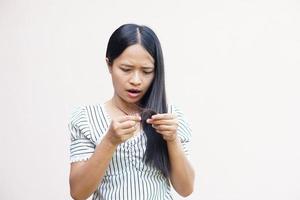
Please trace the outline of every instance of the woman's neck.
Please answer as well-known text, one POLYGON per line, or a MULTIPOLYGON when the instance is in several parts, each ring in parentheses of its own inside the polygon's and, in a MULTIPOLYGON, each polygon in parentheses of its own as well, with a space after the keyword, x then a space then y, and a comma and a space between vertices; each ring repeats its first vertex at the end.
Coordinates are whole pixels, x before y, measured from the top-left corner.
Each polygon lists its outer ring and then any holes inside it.
POLYGON ((132 103, 125 102, 124 100, 119 97, 115 95, 111 100, 112 105, 122 112, 123 113, 127 115, 134 114, 132 113, 137 113, 139 111, 139 107, 136 104, 132 103))

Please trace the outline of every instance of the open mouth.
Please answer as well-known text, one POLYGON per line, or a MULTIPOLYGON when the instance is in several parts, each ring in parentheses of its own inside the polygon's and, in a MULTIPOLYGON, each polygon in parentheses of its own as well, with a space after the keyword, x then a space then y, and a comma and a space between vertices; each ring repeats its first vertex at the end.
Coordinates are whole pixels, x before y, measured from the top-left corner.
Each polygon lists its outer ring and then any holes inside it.
POLYGON ((139 90, 131 89, 126 91, 129 91, 127 92, 134 93, 140 93, 142 91, 139 90))
POLYGON ((129 97, 135 98, 136 97, 140 95, 141 91, 139 90, 134 89, 130 89, 128 90, 127 90, 129 97))

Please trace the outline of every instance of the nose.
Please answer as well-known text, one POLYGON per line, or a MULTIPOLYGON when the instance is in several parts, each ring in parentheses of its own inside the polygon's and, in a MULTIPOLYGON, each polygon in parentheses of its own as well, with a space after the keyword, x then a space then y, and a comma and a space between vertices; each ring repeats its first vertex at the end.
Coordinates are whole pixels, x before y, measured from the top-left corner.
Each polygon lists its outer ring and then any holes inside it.
POLYGON ((133 76, 130 78, 130 83, 134 85, 140 85, 142 81, 140 76, 139 72, 135 72, 131 75, 133 76))

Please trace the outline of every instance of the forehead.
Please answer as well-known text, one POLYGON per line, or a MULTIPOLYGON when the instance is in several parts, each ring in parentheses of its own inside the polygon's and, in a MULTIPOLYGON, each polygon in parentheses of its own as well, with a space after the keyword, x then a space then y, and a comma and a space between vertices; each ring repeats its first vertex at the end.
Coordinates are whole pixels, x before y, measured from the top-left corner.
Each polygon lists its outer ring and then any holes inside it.
POLYGON ((115 61, 119 63, 120 64, 125 64, 139 66, 147 66, 149 67, 154 66, 154 58, 139 44, 134 44, 136 45, 132 45, 126 48, 122 53, 115 61))

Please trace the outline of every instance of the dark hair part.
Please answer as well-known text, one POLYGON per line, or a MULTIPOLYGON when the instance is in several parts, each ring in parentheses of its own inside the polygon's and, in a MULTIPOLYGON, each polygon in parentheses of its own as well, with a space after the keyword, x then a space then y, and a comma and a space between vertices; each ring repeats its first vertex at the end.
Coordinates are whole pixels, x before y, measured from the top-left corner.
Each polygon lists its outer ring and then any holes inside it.
POLYGON ((142 26, 134 24, 124 24, 114 31, 109 40, 106 53, 106 57, 110 65, 112 65, 113 61, 128 47, 135 44, 140 44, 155 60, 154 78, 148 90, 139 103, 139 105, 144 112, 141 113, 143 129, 147 137, 147 141, 146 150, 144 156, 144 161, 148 164, 153 165, 161 171, 165 177, 169 177, 170 169, 170 164, 168 151, 166 141, 162 138, 161 134, 157 133, 151 124, 146 123, 146 119, 150 118, 154 113, 167 113, 167 108, 165 84, 164 67, 163 54, 159 40, 153 30, 146 26, 142 26))

